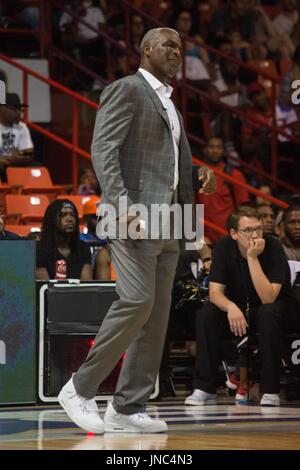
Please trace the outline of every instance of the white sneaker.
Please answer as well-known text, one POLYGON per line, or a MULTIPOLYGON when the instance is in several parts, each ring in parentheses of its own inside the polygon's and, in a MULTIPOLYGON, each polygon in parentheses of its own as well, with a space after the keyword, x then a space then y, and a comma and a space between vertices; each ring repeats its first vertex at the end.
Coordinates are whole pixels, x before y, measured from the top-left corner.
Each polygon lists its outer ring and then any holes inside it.
POLYGON ((126 415, 118 413, 114 408, 110 401, 106 410, 104 418, 104 428, 105 432, 113 432, 144 433, 153 433, 166 432, 168 429, 166 422, 161 420, 153 419, 145 413, 137 413, 130 415, 126 415))
POLYGON ((103 434, 104 430, 104 425, 102 420, 99 415, 97 403, 94 399, 87 399, 77 394, 73 382, 72 377, 62 389, 58 396, 58 400, 71 420, 78 426, 88 432, 92 432, 96 434, 103 434))
POLYGON ((197 389, 193 390, 193 394, 186 398, 185 403, 185 405, 199 405, 212 404, 216 404, 216 398, 217 398, 216 394, 211 394, 201 390, 197 389))
POLYGON ((260 403, 261 406, 280 406, 280 401, 279 394, 263 394, 260 403))

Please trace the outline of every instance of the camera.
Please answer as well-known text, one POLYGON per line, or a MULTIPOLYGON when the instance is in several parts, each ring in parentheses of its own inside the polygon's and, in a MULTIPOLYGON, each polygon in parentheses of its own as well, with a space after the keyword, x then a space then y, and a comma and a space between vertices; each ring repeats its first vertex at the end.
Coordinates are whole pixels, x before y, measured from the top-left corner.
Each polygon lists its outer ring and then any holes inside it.
POLYGON ((187 302, 193 301, 194 302, 202 303, 208 300, 208 284, 209 286, 208 274, 206 270, 202 268, 197 279, 191 280, 180 280, 175 284, 174 289, 174 309, 178 310, 187 302))

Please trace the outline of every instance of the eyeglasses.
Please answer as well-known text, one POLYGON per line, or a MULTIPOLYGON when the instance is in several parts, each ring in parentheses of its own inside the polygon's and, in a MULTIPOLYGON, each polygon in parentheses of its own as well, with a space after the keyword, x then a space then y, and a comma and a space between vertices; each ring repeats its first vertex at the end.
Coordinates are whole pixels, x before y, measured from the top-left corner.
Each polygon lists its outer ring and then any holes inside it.
POLYGON ((256 227, 252 228, 253 227, 248 227, 244 229, 239 229, 236 231, 244 233, 246 236, 246 237, 250 238, 253 234, 255 231, 257 235, 260 236, 263 234, 263 229, 260 225, 260 227, 256 227))

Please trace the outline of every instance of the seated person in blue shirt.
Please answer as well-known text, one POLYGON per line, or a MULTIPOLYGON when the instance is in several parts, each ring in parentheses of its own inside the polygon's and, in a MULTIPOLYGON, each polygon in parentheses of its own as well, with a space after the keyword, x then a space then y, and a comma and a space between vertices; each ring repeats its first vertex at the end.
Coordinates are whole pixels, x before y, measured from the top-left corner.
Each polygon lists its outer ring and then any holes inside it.
POLYGON ((16 239, 20 239, 22 238, 18 235, 12 232, 5 230, 5 217, 4 215, 0 213, 0 240, 16 239))
POLYGON ((80 234, 80 239, 86 242, 89 246, 91 251, 92 259, 93 272, 95 280, 111 280, 111 275, 110 266, 111 262, 110 249, 108 241, 106 238, 100 238, 96 235, 97 217, 96 213, 100 201, 100 197, 98 204, 96 200, 91 198, 83 206, 83 218, 88 232, 80 234))

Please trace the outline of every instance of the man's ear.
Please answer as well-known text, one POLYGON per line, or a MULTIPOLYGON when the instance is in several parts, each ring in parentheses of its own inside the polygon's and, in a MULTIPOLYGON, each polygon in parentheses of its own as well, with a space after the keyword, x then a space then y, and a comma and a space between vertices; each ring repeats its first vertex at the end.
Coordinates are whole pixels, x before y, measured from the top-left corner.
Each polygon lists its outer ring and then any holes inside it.
POLYGON ((237 235, 238 235, 236 231, 234 231, 236 230, 232 228, 229 230, 229 234, 230 236, 233 240, 237 240, 237 235))
POLYGON ((146 43, 144 47, 144 51, 143 51, 146 56, 149 57, 151 52, 152 46, 148 43, 146 43))

